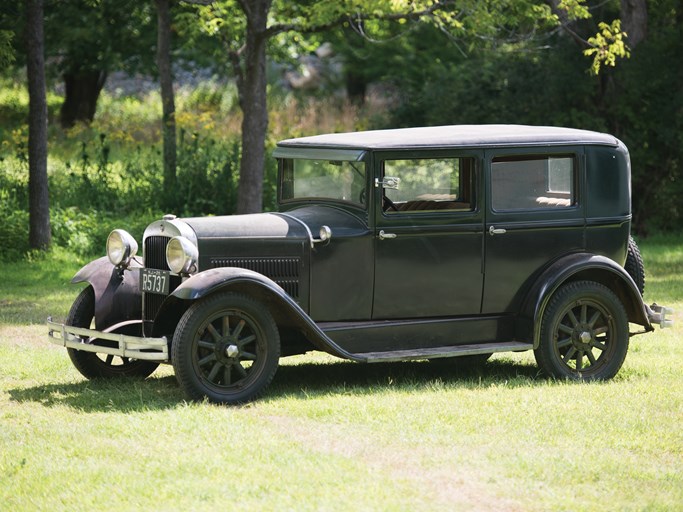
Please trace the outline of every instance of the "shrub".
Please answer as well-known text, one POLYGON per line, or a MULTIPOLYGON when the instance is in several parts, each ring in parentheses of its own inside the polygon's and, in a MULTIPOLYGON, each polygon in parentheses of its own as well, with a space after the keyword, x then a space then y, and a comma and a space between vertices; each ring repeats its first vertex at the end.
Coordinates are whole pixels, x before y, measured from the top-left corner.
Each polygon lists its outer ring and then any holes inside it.
POLYGON ((161 216, 158 212, 148 211, 143 213, 137 212, 123 216, 118 216, 96 211, 85 212, 75 207, 55 208, 51 210, 51 221, 54 244, 67 248, 71 253, 82 256, 104 255, 107 236, 113 229, 122 228, 132 234, 140 244, 144 230, 149 223, 161 216))
POLYGON ((210 137, 203 137, 196 132, 189 134, 181 129, 178 147, 177 184, 175 200, 179 215, 231 214, 235 212, 237 199, 237 189, 241 151, 239 141, 220 142, 210 137))

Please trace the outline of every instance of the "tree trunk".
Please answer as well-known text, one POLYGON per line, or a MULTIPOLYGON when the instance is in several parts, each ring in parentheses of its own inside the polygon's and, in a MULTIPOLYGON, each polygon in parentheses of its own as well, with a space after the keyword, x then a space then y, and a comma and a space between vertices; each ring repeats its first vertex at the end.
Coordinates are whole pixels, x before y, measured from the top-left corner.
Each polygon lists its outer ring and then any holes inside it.
POLYGON ((362 106, 365 104, 367 89, 367 80, 363 73, 348 69, 345 74, 345 79, 347 95, 350 101, 355 105, 362 106))
POLYGON ((171 29, 169 0, 156 0, 158 26, 157 49, 157 63, 159 75, 162 103, 163 162, 164 172, 164 207, 169 208, 175 208, 176 162, 177 157, 176 144, 176 129, 174 95, 171 56, 171 29))
POLYGON ((47 111, 44 58, 43 0, 26 0, 27 16, 27 68, 29 99, 29 135, 28 142, 29 176, 29 246, 34 249, 47 249, 51 242, 51 235, 49 209, 49 198, 47 168, 47 111))
POLYGON ((65 85, 65 99, 62 105, 60 115, 60 123, 63 128, 69 128, 79 121, 90 123, 94 118, 98 98, 106 80, 107 73, 101 70, 89 71, 78 70, 65 72, 63 76, 65 85))
POLYGON ((632 50, 647 37, 647 33, 648 17, 646 0, 621 0, 621 10, 622 28, 627 34, 626 42, 632 50))
POLYGON ((265 142, 268 120, 266 97, 267 84, 266 79, 266 36, 267 18, 271 4, 271 0, 255 0, 242 3, 247 17, 247 29, 244 53, 244 68, 243 79, 238 81, 239 87, 240 105, 243 113, 242 130, 242 148, 237 207, 237 213, 253 213, 262 211, 263 182, 265 159, 265 142))

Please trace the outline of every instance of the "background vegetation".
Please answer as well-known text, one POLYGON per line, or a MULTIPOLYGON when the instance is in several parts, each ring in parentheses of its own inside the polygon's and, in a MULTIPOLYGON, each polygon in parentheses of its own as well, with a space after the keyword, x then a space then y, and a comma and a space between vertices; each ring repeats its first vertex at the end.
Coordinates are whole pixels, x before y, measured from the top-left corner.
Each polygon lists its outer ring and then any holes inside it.
MULTIPOLYGON (((625 16, 625 5, 645 5, 645 2, 586 2, 590 19, 562 19, 560 26, 547 23, 548 6, 524 4, 518 11, 470 9, 466 27, 446 33, 438 23, 385 25, 371 19, 357 24, 335 23, 312 34, 273 38, 269 45, 267 155, 279 139, 324 132, 405 126, 470 123, 523 123, 567 126, 612 132, 626 142, 632 156, 634 229, 639 234, 678 231, 683 219, 680 197, 683 193, 683 35, 683 9, 679 0, 648 1, 643 34, 631 43, 630 58, 618 60, 616 67, 603 66, 599 76, 588 72, 592 61, 581 52, 600 24, 625 16), (324 41, 329 56, 311 53, 324 41)), ((170 198, 162 193, 164 177, 160 97, 155 79, 155 10, 152 3, 126 2, 116 6, 109 0, 61 3, 45 2, 49 135, 48 171, 53 242, 81 254, 99 252, 107 231, 116 223, 140 233, 147 221, 168 210, 179 215, 229 214, 236 212, 243 143, 241 97, 234 70, 221 51, 223 43, 235 52, 240 40, 220 39, 230 35, 223 10, 172 1, 173 56, 176 66, 177 181, 170 198), (72 116, 79 111, 68 97, 69 80, 77 75, 82 82, 95 71, 105 86, 101 93, 84 95, 91 99, 93 116, 82 122, 64 121, 65 109, 72 116), (132 73, 134 81, 116 80, 116 72, 132 73), (211 34, 211 24, 221 27, 211 34)), ((28 250, 28 183, 27 126, 28 96, 25 85, 21 3, 9 2, 0 9, 0 50, 5 66, 0 73, 0 212, 5 221, 0 227, 0 240, 8 258, 21 258, 28 250)), ((266 157, 263 182, 263 209, 275 208, 274 159, 266 157)), ((280 22, 289 16, 299 19, 304 11, 277 10, 280 22)), ((312 11, 321 23, 335 13, 312 11)), ((234 2, 223 0, 215 3, 228 9, 234 2)))

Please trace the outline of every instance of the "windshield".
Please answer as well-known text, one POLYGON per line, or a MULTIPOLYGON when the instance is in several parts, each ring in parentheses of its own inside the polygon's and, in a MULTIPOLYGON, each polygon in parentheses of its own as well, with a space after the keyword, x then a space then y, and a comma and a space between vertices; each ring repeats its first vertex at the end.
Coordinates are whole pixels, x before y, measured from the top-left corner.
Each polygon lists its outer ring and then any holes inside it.
POLYGON ((360 205, 366 205, 366 171, 364 162, 350 161, 327 160, 283 159, 283 167, 281 189, 281 199, 285 201, 307 199, 344 201, 360 205))

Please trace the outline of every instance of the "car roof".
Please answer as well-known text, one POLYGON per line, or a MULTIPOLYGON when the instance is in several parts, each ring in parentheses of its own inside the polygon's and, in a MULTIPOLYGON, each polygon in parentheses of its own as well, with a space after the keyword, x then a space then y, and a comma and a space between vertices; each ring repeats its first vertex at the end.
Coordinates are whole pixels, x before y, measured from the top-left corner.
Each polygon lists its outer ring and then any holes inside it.
POLYGON ((619 145, 619 140, 611 135, 592 131, 569 128, 542 126, 492 124, 490 125, 458 125, 393 129, 327 134, 283 140, 278 143, 279 147, 353 149, 375 150, 380 149, 406 149, 443 148, 524 146, 582 144, 591 144, 615 146, 619 145))

